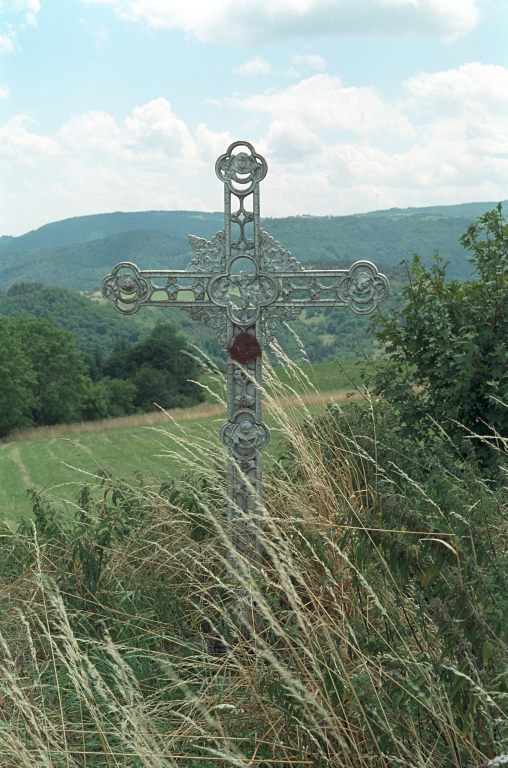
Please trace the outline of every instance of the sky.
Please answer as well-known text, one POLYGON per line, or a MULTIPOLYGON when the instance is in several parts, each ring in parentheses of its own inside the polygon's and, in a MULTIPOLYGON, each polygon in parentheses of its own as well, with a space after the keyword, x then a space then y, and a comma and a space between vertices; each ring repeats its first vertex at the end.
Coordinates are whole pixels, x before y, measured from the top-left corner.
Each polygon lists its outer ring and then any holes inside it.
POLYGON ((0 0, 0 235, 19 235, 47 223, 79 215, 117 211, 188 209, 218 212, 222 207, 222 185, 214 174, 214 162, 233 140, 247 140, 267 159, 269 172, 261 187, 261 211, 265 217, 300 215, 343 215, 387 208, 499 200, 508 198, 508 0, 0 0))

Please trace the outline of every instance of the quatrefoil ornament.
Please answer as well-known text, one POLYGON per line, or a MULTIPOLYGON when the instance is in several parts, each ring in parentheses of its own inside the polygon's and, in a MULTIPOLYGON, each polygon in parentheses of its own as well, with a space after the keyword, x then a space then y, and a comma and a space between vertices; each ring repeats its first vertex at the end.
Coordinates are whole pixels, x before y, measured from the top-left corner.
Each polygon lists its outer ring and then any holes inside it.
POLYGON ((256 185, 265 178, 268 170, 267 164, 264 158, 256 153, 252 145, 248 142, 238 141, 230 145, 226 153, 218 158, 215 168, 218 178, 228 186, 229 190, 239 197, 243 197, 250 194, 256 185), (239 147, 244 147, 248 149, 248 153, 244 152, 233 154, 233 150, 239 147))
POLYGON ((277 299, 279 292, 279 282, 272 274, 257 272, 257 265, 254 260, 248 259, 254 268, 254 272, 240 270, 236 273, 233 272, 235 261, 244 261, 243 257, 230 260, 227 271, 212 277, 208 285, 208 293, 212 302, 217 305, 225 308, 230 321, 242 327, 247 327, 256 322, 260 315, 261 309, 271 304, 277 299))
POLYGON ((242 408, 237 410, 234 422, 227 422, 222 426, 220 434, 221 441, 232 453, 236 459, 244 460, 253 458, 266 446, 270 439, 270 429, 261 421, 257 422, 251 409, 242 408))
POLYGON ((377 268, 371 262, 361 261, 355 263, 348 272, 338 282, 336 292, 338 298, 343 300, 356 314, 369 314, 388 296, 389 286, 386 277, 378 272, 377 268))
POLYGON ((116 265, 111 274, 104 279, 102 285, 102 293, 105 298, 112 302, 117 310, 123 314, 132 314, 138 311, 141 305, 149 300, 153 291, 149 280, 142 276, 136 266, 130 263, 121 263, 116 265))

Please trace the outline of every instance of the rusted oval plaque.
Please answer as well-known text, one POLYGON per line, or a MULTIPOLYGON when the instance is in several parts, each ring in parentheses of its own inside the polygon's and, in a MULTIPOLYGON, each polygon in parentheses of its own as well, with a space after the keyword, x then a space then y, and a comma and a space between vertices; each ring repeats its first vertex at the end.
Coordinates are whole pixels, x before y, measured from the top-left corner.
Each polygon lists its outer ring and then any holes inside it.
POLYGON ((246 364, 251 362, 261 355, 261 348, 255 336, 247 333, 239 333, 232 339, 228 348, 228 352, 232 359, 241 364, 246 364))

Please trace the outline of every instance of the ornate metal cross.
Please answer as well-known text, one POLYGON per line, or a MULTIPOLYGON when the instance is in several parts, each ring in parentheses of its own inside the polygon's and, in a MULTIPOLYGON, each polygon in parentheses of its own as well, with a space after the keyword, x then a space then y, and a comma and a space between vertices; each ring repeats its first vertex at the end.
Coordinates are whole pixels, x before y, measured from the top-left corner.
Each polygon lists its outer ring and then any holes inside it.
POLYGON ((269 443, 270 431, 262 419, 262 351, 273 339, 279 322, 295 319, 306 307, 347 306, 357 314, 369 314, 388 294, 388 281, 370 261, 358 261, 348 270, 307 270, 278 242, 260 227, 260 183, 267 174, 267 163, 247 141, 236 141, 216 161, 216 174, 224 186, 224 228, 209 241, 189 234, 189 240, 195 256, 185 270, 140 270, 132 263, 119 263, 102 282, 102 294, 123 314, 132 314, 142 306, 182 306, 191 317, 212 327, 219 343, 227 349, 227 422, 221 427, 220 438, 228 450, 228 516, 229 536, 234 550, 249 560, 255 568, 259 563, 259 512, 262 490, 262 449, 269 443), (232 198, 237 200, 238 209, 232 212, 232 198), (251 211, 245 207, 250 197, 251 211))

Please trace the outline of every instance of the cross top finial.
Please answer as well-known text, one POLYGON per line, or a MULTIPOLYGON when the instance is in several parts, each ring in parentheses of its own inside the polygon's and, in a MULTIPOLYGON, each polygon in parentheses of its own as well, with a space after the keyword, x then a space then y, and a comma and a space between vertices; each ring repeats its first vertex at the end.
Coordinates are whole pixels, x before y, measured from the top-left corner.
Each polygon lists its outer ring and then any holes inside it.
POLYGON ((229 146, 226 152, 217 159, 215 169, 218 178, 226 184, 233 193, 239 197, 243 197, 251 193, 256 185, 265 178, 268 168, 266 161, 263 157, 255 152, 254 147, 247 141, 236 141, 229 146), (234 149, 239 147, 246 148, 249 152, 241 151, 233 154, 234 149))

